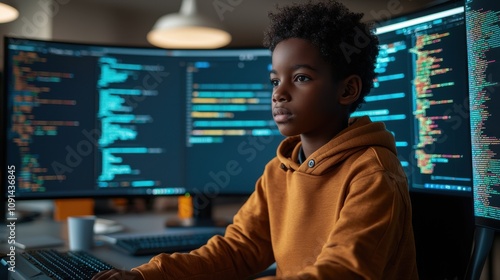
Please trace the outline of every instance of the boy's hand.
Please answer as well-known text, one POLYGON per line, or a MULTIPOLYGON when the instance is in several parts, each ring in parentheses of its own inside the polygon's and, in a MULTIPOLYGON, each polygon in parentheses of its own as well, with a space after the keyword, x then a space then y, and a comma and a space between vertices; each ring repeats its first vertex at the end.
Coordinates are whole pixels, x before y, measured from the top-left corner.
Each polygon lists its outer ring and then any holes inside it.
POLYGON ((116 280, 120 279, 127 280, 144 280, 142 276, 139 272, 135 271, 126 270, 114 269, 110 269, 112 270, 102 271, 100 272, 93 277, 92 280, 100 280, 111 279, 116 280))

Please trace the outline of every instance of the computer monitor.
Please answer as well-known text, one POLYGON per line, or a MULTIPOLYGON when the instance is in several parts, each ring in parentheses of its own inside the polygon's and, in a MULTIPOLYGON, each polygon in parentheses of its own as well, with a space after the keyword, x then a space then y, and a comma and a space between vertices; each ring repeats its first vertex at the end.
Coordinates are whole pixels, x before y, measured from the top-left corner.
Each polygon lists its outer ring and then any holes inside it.
POLYGON ((375 81, 373 89, 366 98, 366 102, 355 114, 369 114, 373 120, 383 121, 388 129, 394 134, 399 158, 407 174, 412 205, 413 221, 419 274, 422 279, 463 279, 471 250, 474 228, 471 202, 472 198, 472 173, 469 118, 467 57, 464 6, 462 1, 447 1, 441 4, 432 6, 376 23, 375 30, 380 42, 380 50, 376 69, 378 76, 375 81))
MULTIPOLYGON (((51 199, 58 198, 156 196, 191 194, 208 198, 225 195, 247 196, 253 191, 257 179, 267 162, 272 158, 281 139, 272 119, 270 107, 272 89, 269 82, 270 50, 261 48, 201 50, 174 50, 50 41, 7 37, 5 41, 4 88, 2 111, 2 133, 5 137, 1 144, 3 159, 2 173, 7 176, 11 165, 14 170, 16 199, 51 199)), ((9 188, 3 179, 5 193, 9 188)))
POLYGON ((471 79, 469 83, 471 114, 470 120, 472 141, 472 146, 474 208, 476 224, 500 230, 500 128, 499 124, 500 118, 500 98, 498 94, 500 90, 500 17, 500 3, 493 1, 486 1, 471 0, 466 1, 467 9, 467 20, 469 71, 471 79))
POLYGON ((490 253, 496 232, 500 231, 500 131, 499 127, 500 117, 500 100, 499 96, 500 90, 500 5, 499 1, 465 0, 466 16, 468 59, 469 67, 470 119, 472 146, 473 180, 473 205, 476 228, 474 250, 469 265, 466 279, 479 279, 486 259, 490 253))
POLYGON ((369 115, 374 121, 383 121, 388 129, 394 134, 399 158, 405 170, 409 180, 410 191, 432 194, 442 194, 452 196, 471 196, 472 188, 471 154, 470 149, 470 129, 468 123, 468 105, 466 45, 464 7, 462 2, 450 2, 377 23, 375 30, 380 42, 380 52, 377 60, 376 71, 378 75, 374 82, 374 88, 366 98, 366 103, 353 115, 369 115))
POLYGON ((272 86, 269 81, 270 61, 270 51, 259 50, 260 54, 256 53, 242 53, 238 50, 231 51, 227 50, 224 55, 231 54, 238 59, 224 57, 217 59, 208 60, 203 58, 188 63, 186 70, 187 85, 186 140, 186 158, 187 162, 186 177, 186 186, 192 192, 212 193, 213 196, 218 193, 243 194, 249 194, 249 189, 241 186, 254 185, 257 179, 262 173, 267 162, 276 155, 277 146, 283 139, 273 119, 270 111, 272 99, 272 86))
POLYGON ((7 165, 15 165, 17 182, 16 195, 19 199, 30 198, 93 197, 107 195, 145 194, 155 189, 167 189, 174 193, 185 193, 182 177, 183 165, 166 159, 170 157, 180 160, 184 159, 180 143, 182 138, 180 119, 184 100, 180 82, 181 76, 174 61, 168 62, 166 52, 152 49, 117 48, 11 38, 5 38, 5 74, 4 115, 6 141, 2 144, 5 149, 7 165))

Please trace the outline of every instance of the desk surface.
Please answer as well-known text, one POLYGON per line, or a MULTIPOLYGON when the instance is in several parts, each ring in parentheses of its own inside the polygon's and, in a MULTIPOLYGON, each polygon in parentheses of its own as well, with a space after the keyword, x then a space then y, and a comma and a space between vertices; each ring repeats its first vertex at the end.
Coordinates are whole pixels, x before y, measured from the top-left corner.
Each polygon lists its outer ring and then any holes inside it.
MULTIPOLYGON (((118 214, 97 216, 100 218, 109 219, 117 222, 125 227, 125 232, 130 233, 143 233, 156 232, 170 229, 165 227, 165 222, 169 219, 176 218, 176 213, 151 213, 118 214)), ((42 236, 47 236, 59 238, 64 241, 64 245, 52 248, 63 250, 68 250, 68 245, 67 222, 57 222, 48 218, 41 218, 34 221, 17 224, 14 232, 16 241, 22 242, 27 239, 42 236)), ((112 248, 106 243, 97 241, 95 246, 90 253, 106 262, 118 268, 125 269, 129 269, 148 262, 152 256, 141 256, 137 257, 124 254, 112 248)), ((216 217, 230 220, 234 216, 240 205, 226 205, 214 208, 214 216, 216 217)), ((8 252, 10 246, 6 241, 10 232, 5 225, 0 231, 1 239, 0 250, 4 253, 8 252)), ((22 249, 16 248, 16 252, 22 252, 22 249)))

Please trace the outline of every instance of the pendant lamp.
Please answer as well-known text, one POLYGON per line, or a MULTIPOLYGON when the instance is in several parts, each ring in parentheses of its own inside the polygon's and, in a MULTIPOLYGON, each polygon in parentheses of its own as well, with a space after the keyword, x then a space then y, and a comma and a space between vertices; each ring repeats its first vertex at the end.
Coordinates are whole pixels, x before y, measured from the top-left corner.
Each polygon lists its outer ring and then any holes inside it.
POLYGON ((8 3, 8 1, 0 1, 0 23, 4 23, 12 21, 18 18, 19 14, 18 10, 8 3))
POLYGON ((180 49, 213 49, 223 47, 230 43, 231 39, 231 35, 225 30, 219 20, 213 19, 208 16, 203 14, 199 9, 198 4, 196 0, 183 0, 179 13, 170 14, 160 17, 152 29, 147 35, 147 40, 153 45, 161 48, 180 49))

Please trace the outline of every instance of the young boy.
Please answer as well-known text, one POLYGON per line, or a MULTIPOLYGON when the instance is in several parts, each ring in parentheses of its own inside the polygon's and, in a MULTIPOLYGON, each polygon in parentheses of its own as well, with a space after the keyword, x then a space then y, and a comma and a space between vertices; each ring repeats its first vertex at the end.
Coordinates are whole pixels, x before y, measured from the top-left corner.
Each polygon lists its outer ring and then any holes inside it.
POLYGON ((277 279, 418 279, 412 223, 411 207, 406 177, 397 158, 394 138, 382 123, 374 123, 367 117, 349 119, 350 114, 357 109, 372 86, 375 60, 378 53, 378 40, 360 20, 363 15, 351 12, 337 2, 297 4, 282 8, 276 13, 270 14, 271 24, 264 43, 273 52, 270 78, 273 86, 272 113, 280 131, 287 138, 279 145, 277 156, 268 163, 262 176, 257 182, 255 191, 235 216, 233 224, 227 227, 225 235, 213 237, 206 245, 189 253, 161 254, 152 258, 150 262, 127 272, 117 270, 99 274, 95 279, 107 279, 114 275, 128 279, 244 279, 263 270, 273 263, 277 264, 276 274, 277 279))

